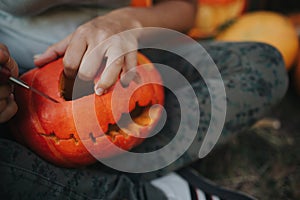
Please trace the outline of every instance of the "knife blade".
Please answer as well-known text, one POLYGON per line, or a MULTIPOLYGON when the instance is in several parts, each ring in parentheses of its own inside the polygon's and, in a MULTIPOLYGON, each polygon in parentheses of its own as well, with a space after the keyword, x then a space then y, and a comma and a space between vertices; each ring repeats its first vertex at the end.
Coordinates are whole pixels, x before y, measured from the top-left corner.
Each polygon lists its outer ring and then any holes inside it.
POLYGON ((0 65, 0 83, 6 83, 10 81, 11 82, 27 89, 30 90, 35 93, 53 102, 58 103, 59 103, 58 101, 46 94, 38 90, 31 86, 30 86, 25 82, 18 78, 11 76, 10 70, 9 69, 5 67, 0 65))

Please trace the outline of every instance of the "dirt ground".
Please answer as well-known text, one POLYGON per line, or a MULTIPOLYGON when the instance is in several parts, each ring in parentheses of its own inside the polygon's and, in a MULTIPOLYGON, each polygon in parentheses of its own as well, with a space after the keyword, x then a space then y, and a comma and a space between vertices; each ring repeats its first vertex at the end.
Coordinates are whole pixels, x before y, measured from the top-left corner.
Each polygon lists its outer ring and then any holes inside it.
POLYGON ((261 121, 249 130, 242 133, 227 144, 216 149, 208 156, 192 166, 196 169, 205 177, 224 187, 239 190, 247 193, 259 199, 268 200, 279 200, 300 199, 300 103, 300 95, 296 94, 294 89, 291 85, 283 101, 277 106, 261 121))

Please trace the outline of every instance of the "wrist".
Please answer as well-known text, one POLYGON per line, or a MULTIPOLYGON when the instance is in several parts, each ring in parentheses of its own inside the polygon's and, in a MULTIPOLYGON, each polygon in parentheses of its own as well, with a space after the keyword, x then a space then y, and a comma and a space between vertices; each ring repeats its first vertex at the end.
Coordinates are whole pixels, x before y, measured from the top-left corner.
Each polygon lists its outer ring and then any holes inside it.
POLYGON ((125 7, 127 8, 123 8, 112 11, 106 15, 110 18, 110 19, 116 21, 123 26, 124 26, 125 31, 126 30, 138 28, 142 28, 143 26, 140 20, 136 17, 135 16, 134 12, 135 12, 133 8, 129 7, 125 7))

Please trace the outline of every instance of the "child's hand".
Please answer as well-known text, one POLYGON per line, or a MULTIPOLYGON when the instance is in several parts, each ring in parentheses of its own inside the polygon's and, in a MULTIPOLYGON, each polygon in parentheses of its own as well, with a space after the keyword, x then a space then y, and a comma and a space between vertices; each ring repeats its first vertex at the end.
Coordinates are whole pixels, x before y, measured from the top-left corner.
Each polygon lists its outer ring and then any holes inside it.
MULTIPOLYGON (((17 111, 17 105, 14 100, 13 94, 12 93, 12 89, 11 85, 7 84, 1 85, 0 86, 0 123, 2 123, 10 119, 17 111)), ((0 43, 0 64, 4 67, 10 69, 12 76, 18 76, 18 67, 15 61, 10 57, 9 52, 6 46, 0 43)))
POLYGON ((116 16, 114 14, 98 17, 81 26, 73 33, 63 40, 49 47, 47 51, 34 60, 37 66, 41 66, 61 56, 64 56, 63 60, 64 64, 64 73, 69 78, 74 78, 78 74, 79 78, 86 80, 92 80, 96 75, 104 58, 107 58, 106 65, 100 79, 95 85, 95 90, 96 94, 101 95, 107 89, 115 83, 121 72, 121 82, 126 86, 135 76, 135 69, 137 61, 137 36, 130 34, 117 34, 131 28, 140 27, 129 17, 123 16, 123 18, 114 19, 116 16))
POLYGON ((193 26, 197 8, 197 0, 157 0, 156 3, 148 8, 136 8, 124 7, 113 11, 104 16, 98 17, 80 26, 75 32, 71 34, 63 40, 49 47, 47 51, 35 59, 35 65, 41 66, 62 56, 63 56, 64 68, 65 75, 70 78, 74 78, 78 72, 79 78, 86 80, 92 80, 99 70, 103 59, 107 57, 107 64, 99 80, 95 85, 95 90, 96 94, 101 95, 107 89, 115 83, 121 72, 121 82, 126 86, 135 76, 135 70, 137 59, 137 34, 117 34, 134 28, 151 27, 162 27, 180 31, 187 31, 193 26))

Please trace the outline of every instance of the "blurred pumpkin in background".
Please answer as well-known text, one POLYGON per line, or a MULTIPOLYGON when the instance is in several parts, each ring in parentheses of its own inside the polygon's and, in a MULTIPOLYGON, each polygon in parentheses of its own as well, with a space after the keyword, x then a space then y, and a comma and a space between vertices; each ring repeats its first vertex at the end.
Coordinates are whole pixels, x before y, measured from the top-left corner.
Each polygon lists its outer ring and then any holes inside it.
POLYGON ((276 12, 266 11, 257 11, 251 12, 245 14, 240 17, 233 23, 217 35, 216 40, 221 41, 252 41, 268 43, 278 49, 281 53, 285 62, 286 69, 290 70, 295 61, 297 54, 298 48, 299 48, 297 32, 295 27, 291 21, 286 15, 280 14, 276 12))
POLYGON ((229 21, 239 16, 246 10, 247 4, 247 0, 198 0, 198 9, 195 23, 194 28, 190 30, 189 35, 194 38, 204 38, 214 36, 218 30, 219 27, 229 21))
POLYGON ((290 19, 296 28, 298 36, 298 43, 299 45, 297 57, 295 65, 295 68, 293 72, 293 82, 295 86, 296 91, 300 96, 300 12, 298 13, 294 13, 289 16, 290 19))

